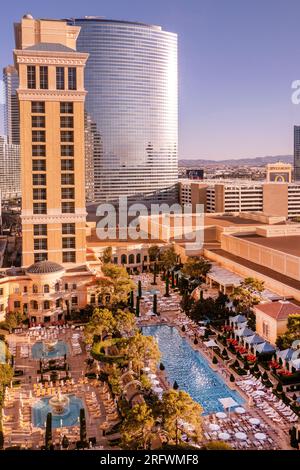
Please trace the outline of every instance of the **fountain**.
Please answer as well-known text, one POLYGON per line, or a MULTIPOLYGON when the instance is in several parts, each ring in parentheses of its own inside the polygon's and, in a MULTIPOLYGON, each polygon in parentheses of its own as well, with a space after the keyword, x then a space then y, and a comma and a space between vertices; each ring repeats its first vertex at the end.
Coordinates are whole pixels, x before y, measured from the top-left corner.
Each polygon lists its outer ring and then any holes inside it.
POLYGON ((69 397, 63 394, 62 395, 60 391, 58 393, 49 400, 49 405, 51 409, 53 415, 61 415, 66 413, 69 409, 69 404, 70 402, 69 397))
POLYGON ((44 340, 43 343, 43 349, 47 351, 48 352, 54 351, 55 348, 58 342, 57 338, 52 340, 44 340))

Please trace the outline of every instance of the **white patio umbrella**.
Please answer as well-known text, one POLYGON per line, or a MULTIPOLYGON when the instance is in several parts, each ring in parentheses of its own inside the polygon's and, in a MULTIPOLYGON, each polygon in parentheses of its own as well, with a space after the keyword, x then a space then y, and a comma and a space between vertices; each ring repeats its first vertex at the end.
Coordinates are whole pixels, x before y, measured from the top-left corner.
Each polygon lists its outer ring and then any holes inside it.
POLYGON ((152 384, 157 385, 160 383, 159 380, 155 379, 152 379, 152 384))
POLYGON ((221 404, 223 405, 224 409, 228 409, 230 416, 230 408, 238 406, 238 404, 232 397, 229 397, 225 398, 220 398, 218 399, 221 404))
POLYGON ((220 426, 218 424, 210 423, 209 425, 209 429, 212 431, 218 431, 220 430, 220 426))
POLYGON ((258 440, 265 440, 267 436, 265 435, 267 434, 261 433, 257 433, 253 436, 258 440))
POLYGON ((236 434, 235 432, 235 437, 240 440, 245 440, 247 439, 247 435, 245 433, 241 432, 237 432, 236 434))
POLYGON ((226 432, 222 432, 218 434, 218 438, 221 440, 225 441, 230 439, 230 434, 226 432))
POLYGON ((145 372, 150 372, 151 371, 150 367, 145 367, 141 369, 145 372))
POLYGON ((150 373, 152 374, 148 374, 148 377, 151 379, 156 379, 157 378, 156 374, 150 373))
POLYGON ((227 418, 227 414, 223 412, 217 412, 216 415, 216 417, 220 419, 224 419, 227 418))
POLYGON ((235 410, 236 413, 241 414, 243 414, 247 411, 242 407, 237 407, 235 410))
POLYGON ((250 424, 256 425, 260 425, 261 422, 260 419, 256 418, 250 418, 249 421, 250 424))

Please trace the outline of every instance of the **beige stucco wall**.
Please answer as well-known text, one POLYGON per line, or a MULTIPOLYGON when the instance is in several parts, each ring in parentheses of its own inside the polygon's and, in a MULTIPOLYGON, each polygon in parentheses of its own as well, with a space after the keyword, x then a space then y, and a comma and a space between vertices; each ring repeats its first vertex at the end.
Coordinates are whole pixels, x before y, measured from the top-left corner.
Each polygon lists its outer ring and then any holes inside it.
POLYGON ((254 309, 256 316, 256 332, 261 336, 267 340, 275 346, 277 337, 281 335, 286 332, 287 326, 287 320, 281 320, 279 321, 271 317, 260 310, 259 306, 254 309), (265 323, 268 325, 269 333, 267 336, 264 334, 263 325, 265 323))
POLYGON ((299 301, 300 301, 300 291, 296 289, 286 285, 269 277, 255 271, 231 260, 227 259, 215 252, 211 251, 207 249, 204 249, 204 256, 212 261, 215 261, 223 267, 231 271, 244 277, 253 277, 260 280, 264 281, 266 288, 276 293, 280 296, 290 298, 288 297, 292 297, 299 301))
MULTIPOLYGON (((228 252, 245 259, 269 268, 273 270, 297 280, 300 280, 300 258, 271 248, 259 245, 254 242, 247 240, 224 234, 221 235, 221 248, 228 252)), ((288 244, 288 237, 287 242, 288 244)))

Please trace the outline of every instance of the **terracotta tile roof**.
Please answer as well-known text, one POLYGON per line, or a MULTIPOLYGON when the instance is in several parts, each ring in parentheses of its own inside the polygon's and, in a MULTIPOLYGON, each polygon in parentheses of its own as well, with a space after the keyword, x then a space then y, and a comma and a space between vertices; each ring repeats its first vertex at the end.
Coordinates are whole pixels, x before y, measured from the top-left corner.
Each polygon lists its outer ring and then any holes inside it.
POLYGON ((256 309, 260 311, 277 320, 282 320, 287 319, 289 315, 294 314, 300 314, 300 307, 290 302, 279 301, 277 302, 273 302, 264 304, 260 304, 256 306, 256 309))

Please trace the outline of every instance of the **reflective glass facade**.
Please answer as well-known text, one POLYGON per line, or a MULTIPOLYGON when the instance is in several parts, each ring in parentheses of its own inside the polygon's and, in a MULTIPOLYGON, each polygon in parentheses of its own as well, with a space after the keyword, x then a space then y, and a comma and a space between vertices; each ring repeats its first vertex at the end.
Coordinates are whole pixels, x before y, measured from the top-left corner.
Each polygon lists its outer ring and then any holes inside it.
POLYGON ((103 202, 116 200, 120 195, 124 195, 156 200, 174 200, 178 175, 177 166, 178 114, 177 57, 177 35, 164 31, 159 27, 143 24, 92 18, 70 20, 68 22, 82 27, 77 43, 77 50, 90 53, 85 72, 85 87, 88 92, 86 100, 86 161, 87 197, 89 201, 103 202))

